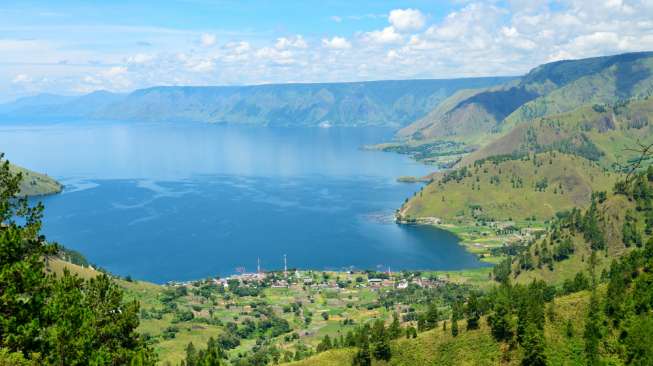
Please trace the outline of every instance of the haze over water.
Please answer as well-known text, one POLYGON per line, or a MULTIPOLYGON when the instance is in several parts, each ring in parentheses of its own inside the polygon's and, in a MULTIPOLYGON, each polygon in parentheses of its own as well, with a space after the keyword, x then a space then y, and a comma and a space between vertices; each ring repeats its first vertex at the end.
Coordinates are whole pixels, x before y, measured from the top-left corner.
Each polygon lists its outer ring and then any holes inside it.
POLYGON ((392 130, 376 128, 272 128, 228 126, 193 123, 145 123, 72 122, 55 124, 3 123, 0 127, 0 148, 12 162, 55 177, 67 186, 63 194, 41 198, 46 206, 43 231, 49 239, 81 252, 92 262, 114 273, 157 282, 194 279, 234 273, 238 266, 254 272, 259 256, 263 269, 281 269, 283 255, 287 254, 289 267, 309 268, 318 270, 354 268, 365 269, 456 269, 477 267, 482 264, 458 245, 455 235, 433 228, 400 226, 392 223, 392 213, 421 185, 396 183, 396 178, 403 175, 425 175, 433 169, 399 155, 359 149, 363 145, 386 141, 392 137, 392 130))

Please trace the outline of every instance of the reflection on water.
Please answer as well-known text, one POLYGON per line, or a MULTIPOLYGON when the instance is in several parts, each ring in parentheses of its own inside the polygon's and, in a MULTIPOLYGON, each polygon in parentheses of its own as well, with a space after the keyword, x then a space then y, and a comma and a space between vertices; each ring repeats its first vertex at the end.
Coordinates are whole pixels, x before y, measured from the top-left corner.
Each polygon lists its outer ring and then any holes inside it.
POLYGON ((395 183, 395 178, 404 175, 425 175, 430 169, 398 155, 359 150, 362 145, 384 141, 392 136, 392 131, 381 129, 290 129, 235 127, 194 124, 65 123, 54 125, 0 126, 0 148, 14 162, 52 175, 67 185, 63 194, 45 198, 46 210, 44 230, 48 237, 82 252, 92 261, 116 273, 159 282, 228 274, 241 265, 253 271, 259 257, 264 268, 273 269, 281 268, 283 254, 287 254, 290 266, 320 269, 332 268, 451 269, 480 266, 479 262, 460 247, 452 234, 433 228, 398 226, 392 222, 392 212, 420 185, 395 183))

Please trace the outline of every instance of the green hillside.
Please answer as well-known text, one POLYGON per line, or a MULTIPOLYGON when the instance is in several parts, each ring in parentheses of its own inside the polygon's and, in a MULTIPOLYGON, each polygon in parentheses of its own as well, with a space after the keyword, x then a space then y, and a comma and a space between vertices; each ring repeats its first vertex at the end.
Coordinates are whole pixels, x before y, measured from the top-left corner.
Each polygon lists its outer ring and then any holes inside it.
POLYGON ((497 155, 554 150, 576 154, 601 163, 604 166, 614 168, 616 163, 629 161, 636 154, 629 150, 639 142, 645 144, 653 142, 653 127, 650 122, 653 118, 653 99, 647 98, 639 100, 629 100, 610 105, 600 104, 585 105, 565 113, 535 119, 529 122, 518 125, 509 132, 476 151, 463 158, 461 165, 470 164, 477 160, 497 155))
POLYGON ((354 348, 336 348, 291 365, 492 365, 650 365, 653 361, 653 344, 650 339, 653 321, 653 167, 628 181, 615 184, 613 192, 594 193, 591 205, 585 210, 574 209, 560 215, 538 240, 504 248, 508 259, 494 268, 494 279, 500 284, 485 293, 471 293, 463 300, 433 312, 430 306, 417 323, 422 330, 416 334, 410 331, 410 324, 406 324, 406 335, 393 336, 392 326, 363 328, 366 335, 354 348), (429 319, 436 320, 429 327, 429 319))
POLYGON ((457 93, 442 102, 435 110, 399 131, 396 136, 405 143, 414 145, 418 142, 448 141, 463 142, 470 147, 482 147, 516 127, 535 118, 549 116, 573 110, 584 104, 613 104, 618 101, 633 99, 643 99, 653 94, 653 53, 643 52, 577 60, 561 61, 539 66, 517 81, 512 81, 500 86, 457 93))
MULTIPOLYGON (((569 68, 575 66, 585 71, 582 76, 569 81, 557 83, 560 87, 536 99, 524 104, 508 116, 502 124, 501 130, 506 131, 520 123, 526 122, 534 118, 555 114, 572 110, 581 105, 588 104, 614 103, 616 101, 647 97, 653 94, 653 53, 638 53, 578 61, 577 66, 571 63, 567 64, 569 68)), ((575 70, 565 70, 559 74, 567 76, 575 70)), ((525 80, 532 80, 527 74, 525 80)))
POLYGON ((653 209, 649 200, 653 195, 653 168, 649 168, 649 173, 636 178, 630 188, 598 193, 594 195, 591 204, 586 212, 575 209, 560 215, 552 224, 546 235, 531 244, 523 251, 515 249, 521 253, 511 262, 511 269, 516 281, 527 283, 533 280, 542 280, 560 285, 565 281, 572 281, 578 275, 579 269, 586 267, 586 263, 593 251, 599 252, 596 264, 597 271, 605 270, 615 258, 619 258, 633 249, 644 246, 646 236, 653 234, 653 209))
POLYGON ((53 194, 61 192, 63 188, 61 184, 52 178, 46 175, 34 172, 25 168, 11 164, 10 169, 14 174, 21 173, 23 178, 20 184, 20 194, 26 196, 37 196, 53 194))
MULTIPOLYGON (((521 365, 523 358, 523 351, 506 343, 498 342, 494 339, 486 317, 482 317, 478 329, 465 330, 464 321, 460 322, 460 332, 455 338, 450 331, 451 323, 447 320, 447 330, 443 330, 442 321, 434 329, 419 334, 413 339, 400 338, 391 342, 391 357, 389 361, 373 360, 371 364, 376 366, 387 365, 405 366, 438 365, 521 365)), ((544 334, 546 342, 545 353, 551 364, 582 364, 584 360, 582 356, 583 343, 578 334, 582 331, 590 293, 586 291, 555 298, 555 315, 553 319, 545 319, 544 334), (574 338, 566 336, 568 322, 572 322, 577 332, 574 338)), ((350 349, 335 349, 317 355, 302 361, 286 364, 290 366, 334 366, 351 365, 355 352, 350 349)))
POLYGON ((556 212, 589 205, 592 191, 610 189, 616 178, 616 174, 611 174, 594 162, 580 157, 554 152, 540 154, 517 156, 502 156, 478 161, 471 165, 449 172, 439 173, 433 176, 433 181, 408 200, 399 210, 398 217, 402 220, 409 222, 427 218, 436 218, 445 223, 465 223, 503 221, 522 221, 526 220, 541 221, 552 218, 556 212))

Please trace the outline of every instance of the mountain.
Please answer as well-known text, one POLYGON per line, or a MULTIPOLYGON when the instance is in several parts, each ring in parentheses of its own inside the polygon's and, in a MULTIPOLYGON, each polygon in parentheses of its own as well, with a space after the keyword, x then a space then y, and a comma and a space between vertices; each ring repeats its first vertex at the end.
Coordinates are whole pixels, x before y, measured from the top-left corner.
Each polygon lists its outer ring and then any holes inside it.
POLYGON ((10 103, 0 105, 0 114, 20 114, 22 109, 27 108, 53 106, 64 104, 75 99, 77 97, 60 95, 45 93, 44 93, 33 96, 20 98, 10 103))
POLYGON ((111 105, 123 99, 126 95, 113 93, 106 91, 96 91, 94 92, 80 96, 61 96, 49 94, 42 94, 32 97, 27 97, 19 99, 11 103, 0 106, 0 116, 12 118, 73 118, 88 117, 100 110, 107 108, 111 105))
POLYGON ((538 154, 526 154, 518 156, 498 156, 476 161, 473 165, 465 166, 452 171, 434 174, 431 182, 420 190, 401 207, 397 215, 400 221, 409 222, 438 219, 443 223, 469 224, 502 221, 542 221, 550 219, 559 211, 566 210, 576 207, 586 208, 590 203, 592 192, 596 190, 607 190, 613 185, 617 174, 609 174, 596 163, 582 157, 554 152, 538 154))
POLYGON ((639 143, 646 144, 653 143, 653 98, 646 97, 640 100, 628 100, 611 104, 599 104, 583 105, 569 112, 536 118, 528 122, 521 123, 480 149, 464 157, 458 165, 462 166, 470 164, 477 160, 498 155, 521 154, 528 152, 538 152, 555 150, 575 154, 600 163, 605 167, 612 168, 633 158, 633 153, 629 150, 639 143))
POLYGON ((330 125, 337 126, 352 126, 375 125, 400 127, 422 117, 445 99, 460 90, 480 88, 501 84, 514 78, 508 77, 490 77, 441 80, 411 80, 308 84, 289 84, 246 86, 204 87, 159 87, 137 90, 127 95, 98 92, 70 100, 66 98, 60 103, 47 103, 39 104, 34 100, 21 100, 0 108, 8 117, 71 117, 116 120, 141 121, 183 121, 261 125, 306 126, 330 125))
POLYGON ((44 174, 37 173, 28 169, 16 165, 10 164, 10 170, 12 174, 21 173, 23 178, 20 184, 20 194, 26 196, 39 196, 59 193, 64 188, 61 184, 52 178, 44 174))
POLYGON ((640 52, 576 60, 559 61, 539 66, 518 80, 509 82, 503 85, 455 94, 423 118, 397 132, 397 138, 405 140, 447 140, 464 141, 471 144, 483 145, 492 140, 497 133, 505 133, 515 126, 533 119, 572 110, 583 104, 613 103, 618 100, 642 98, 653 94, 653 52, 640 52))

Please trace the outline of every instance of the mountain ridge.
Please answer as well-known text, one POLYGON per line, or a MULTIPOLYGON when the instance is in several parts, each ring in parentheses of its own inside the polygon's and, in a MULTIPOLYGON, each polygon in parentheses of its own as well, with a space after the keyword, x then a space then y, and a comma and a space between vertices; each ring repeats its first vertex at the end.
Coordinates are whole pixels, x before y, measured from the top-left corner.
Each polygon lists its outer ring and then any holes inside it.
POLYGON ((566 60, 540 65, 518 79, 499 86, 476 90, 462 99, 459 94, 449 98, 460 98, 453 103, 447 99, 440 104, 452 107, 428 115, 397 132, 397 138, 401 140, 437 140, 446 139, 482 145, 493 139, 493 134, 508 132, 512 127, 535 118, 569 111, 583 104, 612 102, 616 100, 644 97, 653 94, 653 52, 636 52, 574 60, 566 60))
POLYGON ((37 105, 24 98, 12 104, 0 106, 5 115, 13 118, 22 117, 67 117, 97 119, 101 120, 150 121, 164 122, 179 121, 264 125, 303 126, 316 126, 323 124, 338 126, 403 126, 426 114, 446 98, 459 90, 497 85, 513 79, 515 77, 484 77, 480 78, 396 80, 336 83, 271 84, 242 86, 160 86, 136 90, 126 95, 105 92, 105 98, 93 98, 93 93, 70 100, 66 99, 66 103, 37 105), (15 103, 24 104, 16 108, 15 103))

